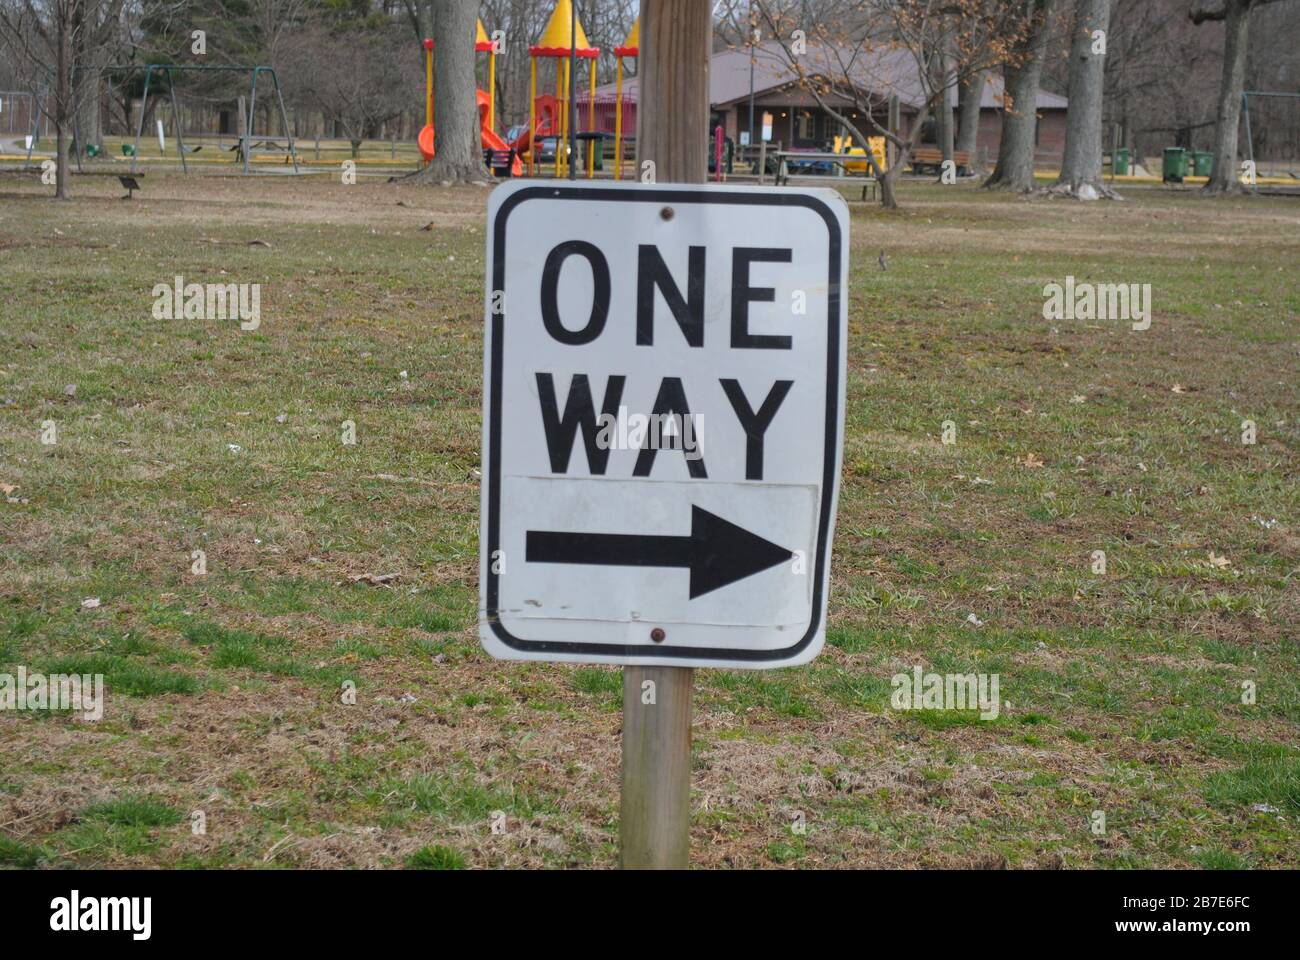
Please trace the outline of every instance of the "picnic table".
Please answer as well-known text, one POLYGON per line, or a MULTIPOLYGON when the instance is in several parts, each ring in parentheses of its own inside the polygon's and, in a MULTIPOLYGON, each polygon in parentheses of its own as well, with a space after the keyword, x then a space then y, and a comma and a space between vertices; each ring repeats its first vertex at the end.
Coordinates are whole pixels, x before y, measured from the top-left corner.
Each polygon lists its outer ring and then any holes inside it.
POLYGON ((776 150, 775 154, 776 162, 775 184, 779 186, 788 184, 796 178, 802 182, 825 182, 829 180, 841 180, 848 177, 864 179, 861 200, 866 201, 868 190, 875 199, 878 181, 870 172, 869 162, 865 154, 851 154, 831 152, 789 150, 776 150), (827 172, 821 173, 790 173, 792 163, 797 167, 810 166, 827 172), (850 163, 856 168, 867 168, 865 174, 849 170, 850 163))

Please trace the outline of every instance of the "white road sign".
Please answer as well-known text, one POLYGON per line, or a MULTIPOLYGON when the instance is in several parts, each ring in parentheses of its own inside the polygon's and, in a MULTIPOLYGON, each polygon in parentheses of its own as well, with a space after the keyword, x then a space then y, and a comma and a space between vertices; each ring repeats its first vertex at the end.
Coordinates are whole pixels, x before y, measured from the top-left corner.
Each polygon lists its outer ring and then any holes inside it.
POLYGON ((565 184, 518 181, 495 188, 489 204, 481 538, 481 638, 488 652, 501 658, 637 664, 768 668, 808 662, 822 647, 843 427, 848 220, 844 201, 835 191, 671 185, 565 184))

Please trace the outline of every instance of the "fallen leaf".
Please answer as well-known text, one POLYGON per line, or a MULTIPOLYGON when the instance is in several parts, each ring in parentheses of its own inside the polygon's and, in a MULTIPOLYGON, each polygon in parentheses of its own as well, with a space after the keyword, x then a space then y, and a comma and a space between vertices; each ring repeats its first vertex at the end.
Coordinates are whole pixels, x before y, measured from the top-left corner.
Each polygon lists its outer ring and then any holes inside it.
POLYGON ((1029 452, 1026 456, 1023 462, 1024 466, 1031 468, 1042 468, 1044 465, 1044 461, 1038 458, 1037 454, 1033 452, 1029 452))
POLYGON ((1212 548, 1208 553, 1208 561, 1211 566, 1221 569, 1229 567, 1231 564, 1227 557, 1222 555, 1216 555, 1212 548))

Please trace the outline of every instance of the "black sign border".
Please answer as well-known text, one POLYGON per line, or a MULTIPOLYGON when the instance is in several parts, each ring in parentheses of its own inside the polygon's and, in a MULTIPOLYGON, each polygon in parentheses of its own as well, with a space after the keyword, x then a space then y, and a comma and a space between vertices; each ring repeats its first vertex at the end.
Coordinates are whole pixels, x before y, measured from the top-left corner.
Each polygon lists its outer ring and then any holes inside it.
POLYGON ((492 291, 505 290, 506 225, 511 212, 526 200, 540 198, 554 199, 613 200, 654 203, 697 203, 808 208, 825 220, 829 237, 827 390, 824 460, 812 612, 808 629, 797 643, 785 648, 766 650, 661 645, 613 644, 522 639, 509 632, 498 618, 499 581, 490 561, 500 546, 501 443, 503 343, 506 310, 489 311, 492 344, 491 367, 488 389, 489 459, 488 483, 486 595, 485 616, 495 636, 510 648, 526 653, 584 655, 629 658, 760 662, 792 658, 810 644, 821 624, 826 567, 828 563, 839 434, 839 384, 842 241, 839 221, 825 203, 811 196, 795 192, 689 191, 648 185, 597 188, 541 185, 519 189, 501 203, 493 221, 492 291))

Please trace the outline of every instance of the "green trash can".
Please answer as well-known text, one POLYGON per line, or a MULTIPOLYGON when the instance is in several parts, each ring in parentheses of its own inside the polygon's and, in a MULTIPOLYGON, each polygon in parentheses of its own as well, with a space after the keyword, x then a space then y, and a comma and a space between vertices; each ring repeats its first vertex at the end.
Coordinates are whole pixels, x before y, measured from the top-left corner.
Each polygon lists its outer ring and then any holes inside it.
POLYGON ((133 145, 128 143, 123 143, 121 146, 122 155, 127 157, 134 156, 135 151, 133 145))
POLYGON ((1196 176, 1203 176, 1208 177, 1212 174, 1213 166, 1213 154, 1208 151, 1195 151, 1193 154, 1193 169, 1196 176))
POLYGON ((576 136, 581 163, 577 171, 578 175, 585 175, 589 154, 593 162, 593 169, 598 171, 603 170, 604 136, 601 132, 578 132, 576 136))
POLYGON ((1171 147, 1163 149, 1162 177, 1163 182, 1169 182, 1182 183, 1188 172, 1188 152, 1185 148, 1171 147))
POLYGON ((1130 158, 1131 154, 1129 148, 1117 148, 1114 152, 1112 166, 1113 174, 1117 176, 1128 176, 1130 169, 1130 158))
POLYGON ((85 149, 86 156, 92 158, 96 157, 100 155, 100 150, 96 144, 88 144, 85 149))

